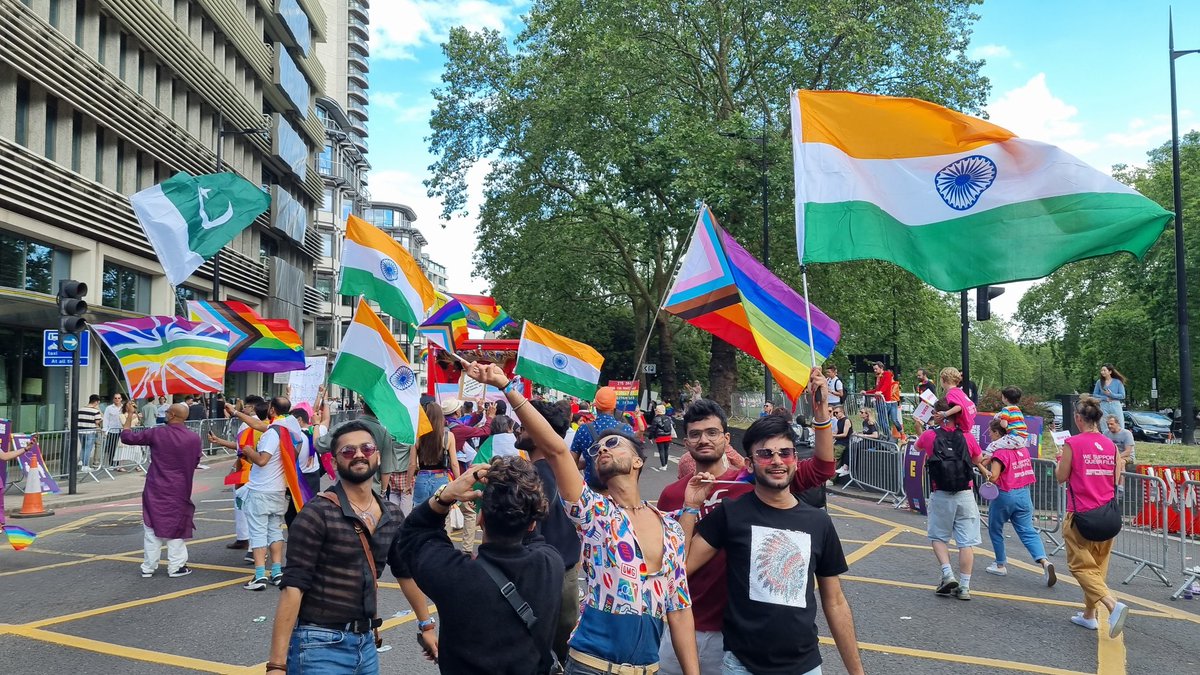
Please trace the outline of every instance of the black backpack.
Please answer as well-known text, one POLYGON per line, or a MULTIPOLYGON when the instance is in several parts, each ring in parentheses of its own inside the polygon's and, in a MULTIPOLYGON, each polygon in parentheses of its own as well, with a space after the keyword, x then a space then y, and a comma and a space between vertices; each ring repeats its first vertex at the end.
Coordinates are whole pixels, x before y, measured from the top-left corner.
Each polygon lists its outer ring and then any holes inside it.
POLYGON ((958 492, 969 489, 973 474, 966 439, 961 429, 946 431, 940 428, 935 430, 935 436, 932 454, 926 459, 926 468, 936 490, 947 492, 958 492))

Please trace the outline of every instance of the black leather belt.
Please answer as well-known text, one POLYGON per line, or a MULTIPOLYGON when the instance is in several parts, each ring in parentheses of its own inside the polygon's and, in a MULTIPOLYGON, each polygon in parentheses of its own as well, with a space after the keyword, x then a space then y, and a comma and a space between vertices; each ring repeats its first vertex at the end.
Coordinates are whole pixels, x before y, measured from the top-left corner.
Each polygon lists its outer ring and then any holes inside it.
POLYGON ((358 619, 347 623, 325 623, 301 621, 302 624, 328 629, 362 634, 370 632, 374 628, 379 627, 382 623, 382 619, 358 619))

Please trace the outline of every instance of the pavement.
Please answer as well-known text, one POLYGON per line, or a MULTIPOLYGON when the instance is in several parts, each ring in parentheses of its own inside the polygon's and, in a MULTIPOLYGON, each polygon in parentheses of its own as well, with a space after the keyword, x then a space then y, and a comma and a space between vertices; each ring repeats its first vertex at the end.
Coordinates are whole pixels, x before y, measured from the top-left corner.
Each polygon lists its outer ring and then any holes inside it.
MULTIPOLYGON (((217 457, 208 470, 198 471, 194 495, 197 532, 189 545, 191 576, 167 579, 164 564, 152 579, 140 579, 141 544, 140 475, 80 484, 80 495, 46 496, 54 516, 12 522, 39 533, 37 541, 25 551, 0 550, 0 657, 0 673, 261 673, 266 660, 277 591, 249 592, 240 588, 252 571, 241 560, 243 553, 223 547, 233 539, 232 494, 221 483, 231 460, 217 457)), ((828 508, 841 537, 851 569, 841 582, 851 605, 866 672, 994 674, 999 671, 1067 675, 1081 673, 1200 673, 1200 600, 1169 602, 1170 588, 1140 576, 1126 586, 1119 583, 1130 567, 1123 560, 1112 561, 1111 588, 1133 609, 1123 636, 1114 640, 1069 624, 1069 617, 1080 609, 1082 594, 1067 570, 1063 553, 1055 557, 1060 582, 1050 590, 1042 585, 1040 569, 1010 555, 1010 575, 1001 579, 982 572, 992 558, 988 543, 978 549, 970 603, 935 596, 932 590, 938 571, 924 535, 924 517, 850 495, 832 494, 828 508)), ((415 640, 414 617, 387 571, 379 593, 386 651, 380 654, 381 672, 418 675, 437 673, 436 667, 423 661, 415 640)), ((666 472, 647 470, 641 480, 644 495, 653 499, 676 476, 673 462, 666 472)), ((818 622, 826 673, 845 673, 822 618, 818 622)), ((19 495, 9 495, 9 508, 20 503, 19 495)))

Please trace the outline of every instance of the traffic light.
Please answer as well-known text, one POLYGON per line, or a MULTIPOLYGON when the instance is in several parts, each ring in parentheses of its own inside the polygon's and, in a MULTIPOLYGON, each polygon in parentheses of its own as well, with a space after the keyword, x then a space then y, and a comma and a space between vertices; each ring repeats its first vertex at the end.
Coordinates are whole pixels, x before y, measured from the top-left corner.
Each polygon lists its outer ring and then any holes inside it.
POLYGON ((995 286, 988 286, 987 285, 976 288, 976 307, 977 321, 987 321, 991 319, 990 301, 1003 294, 1006 289, 995 286))
POLYGON ((83 299, 88 290, 86 283, 73 280, 61 280, 59 286, 57 301, 60 314, 59 335, 60 343, 64 335, 78 335, 85 330, 87 323, 84 316, 88 310, 87 304, 83 299))

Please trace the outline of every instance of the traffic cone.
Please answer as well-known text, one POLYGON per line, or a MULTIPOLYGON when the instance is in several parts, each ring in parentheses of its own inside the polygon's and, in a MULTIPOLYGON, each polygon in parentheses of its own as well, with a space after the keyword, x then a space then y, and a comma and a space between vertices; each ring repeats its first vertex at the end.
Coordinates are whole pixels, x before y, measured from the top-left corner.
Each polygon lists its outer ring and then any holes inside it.
POLYGON ((31 453, 22 507, 19 512, 12 514, 13 518, 25 518, 51 516, 55 511, 44 509, 42 495, 42 484, 40 478, 41 471, 36 454, 31 453))

